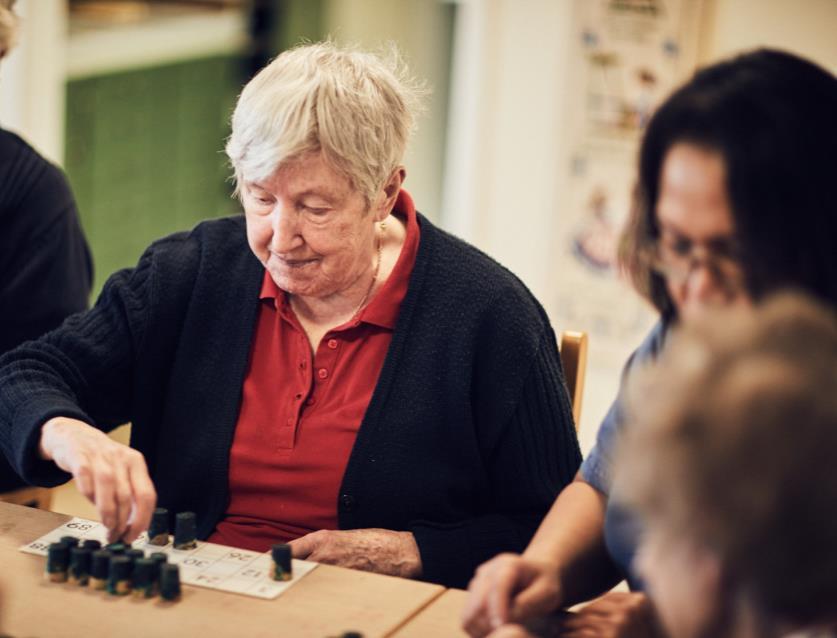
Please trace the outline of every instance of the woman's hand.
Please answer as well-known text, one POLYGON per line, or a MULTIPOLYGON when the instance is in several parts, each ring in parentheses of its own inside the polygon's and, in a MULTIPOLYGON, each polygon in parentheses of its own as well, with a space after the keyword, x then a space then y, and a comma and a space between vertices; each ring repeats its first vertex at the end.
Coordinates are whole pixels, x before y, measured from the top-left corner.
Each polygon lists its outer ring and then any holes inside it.
POLYGON ((624 638, 655 638, 663 636, 652 605, 646 594, 638 593, 612 592, 594 600, 563 620, 560 635, 569 637, 624 638))
POLYGON ((473 638, 485 636, 507 623, 524 621, 534 616, 546 614, 556 609, 560 603, 560 587, 558 569, 554 564, 525 558, 514 554, 502 554, 480 566, 469 586, 470 596, 463 610, 463 627, 473 638))
POLYGON ((291 542, 293 556, 296 558, 383 574, 411 578, 420 577, 422 568, 420 554, 413 534, 409 532, 400 532, 383 529, 372 528, 343 531, 321 530, 310 533, 291 542))
POLYGON ((57 466, 73 475, 78 490, 96 505, 101 521, 108 529, 108 539, 112 542, 121 538, 130 543, 148 527, 156 502, 156 493, 148 472, 144 458, 138 451, 114 441, 101 431, 79 420, 57 416, 42 426, 39 451, 42 458, 54 461, 57 466))

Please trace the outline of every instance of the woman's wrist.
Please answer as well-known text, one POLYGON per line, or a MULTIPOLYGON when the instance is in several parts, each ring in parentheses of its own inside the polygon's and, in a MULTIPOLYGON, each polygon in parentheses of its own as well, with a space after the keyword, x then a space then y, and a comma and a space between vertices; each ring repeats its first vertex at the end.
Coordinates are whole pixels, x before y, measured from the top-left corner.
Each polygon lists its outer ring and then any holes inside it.
POLYGON ((38 453, 40 458, 47 461, 54 460, 54 451, 56 442, 70 428, 80 425, 88 425, 67 417, 58 416, 50 419, 41 426, 41 434, 38 447, 38 453))

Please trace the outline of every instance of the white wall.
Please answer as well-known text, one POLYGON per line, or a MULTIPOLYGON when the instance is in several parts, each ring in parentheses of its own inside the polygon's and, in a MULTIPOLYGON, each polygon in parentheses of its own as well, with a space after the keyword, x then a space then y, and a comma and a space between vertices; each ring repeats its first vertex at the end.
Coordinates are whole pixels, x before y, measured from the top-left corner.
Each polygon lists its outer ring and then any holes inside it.
POLYGON ((552 297, 551 250, 557 221, 561 218, 562 175, 566 175, 567 150, 561 123, 566 121, 564 91, 569 45, 571 2, 550 0, 463 0, 460 4, 455 42, 447 157, 442 219, 444 226, 487 252, 517 274, 544 303, 552 297))
POLYGON ((451 3, 444 0, 330 0, 325 4, 324 24, 326 33, 339 42, 356 44, 372 50, 395 42, 414 76, 427 82, 430 93, 426 102, 427 109, 418 122, 418 130, 410 144, 405 161, 408 173, 405 187, 413 196, 420 211, 432 219, 439 220, 445 155, 444 150, 445 127, 448 98, 448 68, 447 17, 451 3))
POLYGON ((816 61, 837 74, 837 0, 707 0, 707 9, 699 54, 701 63, 708 63, 741 51, 762 46, 782 48, 816 61))
POLYGON ((18 133, 44 155, 57 163, 63 162, 65 93, 64 86, 67 22, 67 0, 18 0, 14 10, 20 17, 19 44, 0 65, 0 126, 18 133))

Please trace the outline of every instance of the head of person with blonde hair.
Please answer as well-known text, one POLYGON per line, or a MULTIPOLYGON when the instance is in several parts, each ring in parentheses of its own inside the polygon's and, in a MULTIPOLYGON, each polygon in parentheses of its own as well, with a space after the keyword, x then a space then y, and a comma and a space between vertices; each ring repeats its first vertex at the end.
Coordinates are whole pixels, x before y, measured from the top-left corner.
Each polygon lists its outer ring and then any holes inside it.
POLYGON ((318 153, 371 202, 401 163, 412 130, 422 91, 410 77, 394 48, 384 57, 351 48, 341 48, 329 41, 295 47, 282 53, 256 75, 243 90, 233 115, 232 130, 226 150, 234 169, 239 193, 246 182, 264 180, 282 165, 292 163, 309 154, 318 153))
POLYGON ((387 60, 374 54, 323 42, 304 45, 281 53, 245 86, 232 117, 232 133, 225 148, 234 170, 236 186, 247 216, 249 244, 279 287, 289 293, 316 298, 332 297, 355 286, 362 290, 381 258, 374 256, 386 239, 377 224, 386 220, 392 210, 406 174, 401 163, 413 125, 421 89, 410 80, 394 49, 387 60))
POLYGON ((755 309, 720 315, 690 326, 675 337, 658 365, 639 373, 629 388, 629 415, 633 423, 622 442, 618 470, 622 496, 643 515, 646 526, 636 564, 671 636, 780 636, 801 630, 837 628, 837 478, 831 470, 837 443, 837 319, 833 313, 800 296, 781 295, 755 309))

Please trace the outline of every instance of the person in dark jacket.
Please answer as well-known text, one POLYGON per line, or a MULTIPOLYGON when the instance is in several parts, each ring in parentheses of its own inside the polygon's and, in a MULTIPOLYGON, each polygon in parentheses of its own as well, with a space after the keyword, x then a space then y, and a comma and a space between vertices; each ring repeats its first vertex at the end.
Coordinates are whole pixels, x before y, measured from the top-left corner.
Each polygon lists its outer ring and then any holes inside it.
POLYGON ((82 492, 94 501, 112 537, 135 538, 147 525, 155 501, 173 511, 196 511, 200 539, 261 551, 273 543, 290 541, 295 557, 458 586, 466 584, 477 564, 502 551, 523 549, 557 493, 575 474, 581 460, 554 334, 543 309, 518 279, 481 252, 440 230, 418 212, 402 185, 405 175, 401 162, 412 125, 416 91, 395 66, 365 53, 315 43, 283 53, 247 84, 236 106, 228 148, 245 216, 211 221, 152 244, 134 268, 113 275, 93 309, 0 360, 0 443, 25 478, 48 486, 74 477, 82 492), (131 449, 113 442, 103 432, 122 422, 132 421, 131 449))
MULTIPOLYGON (((92 281, 92 264, 89 250, 81 228, 74 198, 62 171, 42 157, 28 144, 14 133, 0 129, 0 353, 5 352, 58 326, 69 315, 87 308, 92 281)), ((0 57, 4 56, 14 44, 17 19, 11 11, 11 1, 0 2, 0 57)), ((0 493, 21 487, 26 484, 0 455, 0 493)))

